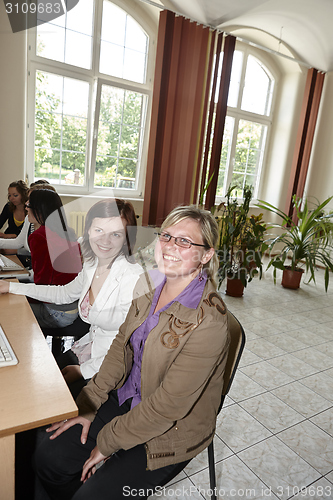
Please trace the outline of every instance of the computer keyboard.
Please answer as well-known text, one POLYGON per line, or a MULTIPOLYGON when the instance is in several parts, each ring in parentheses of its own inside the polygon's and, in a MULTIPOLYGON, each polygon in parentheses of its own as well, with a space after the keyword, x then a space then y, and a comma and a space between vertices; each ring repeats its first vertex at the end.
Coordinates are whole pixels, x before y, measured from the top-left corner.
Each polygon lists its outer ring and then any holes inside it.
POLYGON ((9 258, 4 256, 5 255, 1 255, 0 258, 0 270, 3 271, 17 271, 24 270, 24 268, 20 265, 14 262, 10 259, 9 258))
POLYGON ((3 367, 7 366, 16 365, 18 362, 18 360, 0 324, 0 368, 3 367))

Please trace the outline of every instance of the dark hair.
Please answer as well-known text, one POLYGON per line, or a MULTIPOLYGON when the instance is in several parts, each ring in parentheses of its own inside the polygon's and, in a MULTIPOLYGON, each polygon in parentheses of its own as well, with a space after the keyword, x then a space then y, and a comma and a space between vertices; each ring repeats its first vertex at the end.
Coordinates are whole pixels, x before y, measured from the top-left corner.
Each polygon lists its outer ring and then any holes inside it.
POLYGON ((58 211, 63 207, 63 205, 59 195, 55 191, 48 189, 34 189, 30 192, 29 201, 30 208, 32 211, 34 217, 40 225, 45 225, 46 220, 53 212, 58 211))
MULTIPOLYGON (((25 209, 25 204, 28 199, 28 191, 29 189, 26 183, 22 180, 11 182, 7 189, 11 188, 15 188, 17 191, 21 196, 21 200, 25 209)), ((9 208, 12 213, 15 209, 15 205, 11 202, 9 200, 9 208)), ((26 209, 25 212, 26 214, 26 209)))
POLYGON ((120 217, 125 220, 126 224, 125 230, 126 236, 126 246, 124 245, 123 250, 124 254, 127 259, 132 255, 132 249, 135 245, 137 228, 137 222, 135 212, 132 204, 124 200, 111 198, 109 199, 105 199, 98 202, 90 208, 86 216, 82 245, 81 245, 83 254, 86 259, 91 260, 95 260, 95 255, 90 245, 88 232, 94 219, 97 218, 105 218, 120 217))
POLYGON ((49 185, 49 181, 48 181, 45 179, 40 179, 36 181, 35 181, 30 184, 30 188, 35 187, 37 185, 49 185))

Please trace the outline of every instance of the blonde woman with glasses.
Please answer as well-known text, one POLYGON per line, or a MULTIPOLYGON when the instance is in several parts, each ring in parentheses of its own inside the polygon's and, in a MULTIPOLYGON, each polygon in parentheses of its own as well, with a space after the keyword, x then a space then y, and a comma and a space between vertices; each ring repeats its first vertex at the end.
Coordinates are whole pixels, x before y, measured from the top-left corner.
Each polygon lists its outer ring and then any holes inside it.
POLYGON ((111 346, 99 371, 81 392, 76 400, 79 410, 79 417, 54 424, 50 427, 35 456, 37 474, 51 499, 98 500, 121 499, 125 496, 147 498, 157 488, 161 488, 179 473, 191 459, 209 445, 214 435, 229 342, 226 306, 216 291, 214 276, 217 269, 217 260, 214 248, 218 237, 218 230, 215 220, 209 212, 190 206, 181 206, 172 211, 163 224, 156 243, 155 256, 158 268, 140 278, 135 289, 134 298, 126 319, 111 346))

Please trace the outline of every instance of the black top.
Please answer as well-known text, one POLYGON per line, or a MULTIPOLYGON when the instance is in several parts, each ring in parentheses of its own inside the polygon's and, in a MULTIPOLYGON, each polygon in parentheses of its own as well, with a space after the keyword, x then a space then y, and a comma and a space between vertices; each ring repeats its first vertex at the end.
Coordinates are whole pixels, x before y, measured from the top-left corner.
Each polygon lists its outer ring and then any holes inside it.
POLYGON ((18 226, 15 224, 13 214, 10 210, 9 207, 9 203, 7 203, 4 207, 0 215, 0 228, 2 228, 6 222, 8 222, 8 226, 6 230, 3 232, 6 234, 15 234, 16 236, 20 233, 23 226, 24 221, 18 226))

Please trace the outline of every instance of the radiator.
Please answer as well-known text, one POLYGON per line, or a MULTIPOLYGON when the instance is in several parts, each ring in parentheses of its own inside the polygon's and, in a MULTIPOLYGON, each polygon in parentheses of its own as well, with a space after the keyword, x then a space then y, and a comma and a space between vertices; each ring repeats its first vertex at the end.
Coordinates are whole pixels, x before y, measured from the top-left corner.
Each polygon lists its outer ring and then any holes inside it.
POLYGON ((84 226, 85 222, 86 212, 71 212, 70 215, 70 225, 74 230, 77 236, 78 237, 82 236, 84 231, 84 226))

